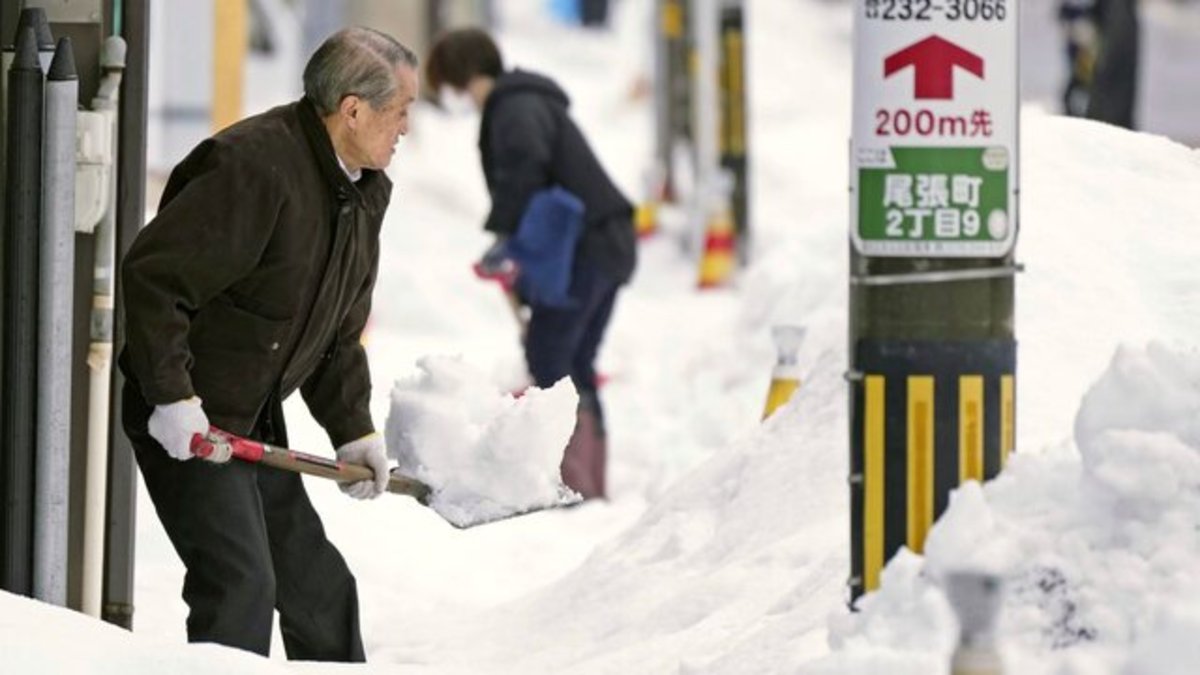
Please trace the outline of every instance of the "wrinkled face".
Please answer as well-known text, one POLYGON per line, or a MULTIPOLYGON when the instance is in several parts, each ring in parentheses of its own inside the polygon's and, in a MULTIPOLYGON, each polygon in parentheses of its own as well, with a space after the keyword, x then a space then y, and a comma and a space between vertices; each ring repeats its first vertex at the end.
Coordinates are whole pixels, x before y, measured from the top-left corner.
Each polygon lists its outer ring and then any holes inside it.
POLYGON ((404 64, 396 69, 395 74, 398 87, 390 100, 377 109, 367 101, 354 96, 347 97, 350 105, 344 106, 347 117, 349 154, 355 164, 365 168, 381 170, 386 168, 390 163, 400 136, 407 135, 409 120, 409 109, 418 91, 418 75, 414 69, 404 64))

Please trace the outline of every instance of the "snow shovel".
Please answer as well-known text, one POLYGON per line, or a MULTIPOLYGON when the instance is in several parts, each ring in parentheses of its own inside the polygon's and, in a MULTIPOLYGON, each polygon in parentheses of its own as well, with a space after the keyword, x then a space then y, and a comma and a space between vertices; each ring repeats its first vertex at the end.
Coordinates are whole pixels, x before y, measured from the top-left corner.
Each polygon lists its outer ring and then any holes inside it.
POLYGON ((472 268, 477 278, 486 281, 492 281, 497 283, 504 295, 519 330, 520 339, 523 345, 528 326, 528 321, 526 317, 524 308, 517 294, 515 287, 517 271, 515 266, 511 265, 501 270, 495 271, 487 271, 482 264, 478 262, 473 264, 472 268))
MULTIPOLYGON (((282 470, 345 482, 373 480, 374 472, 368 467, 277 446, 241 437, 211 426, 208 436, 194 435, 191 445, 193 455, 203 458, 212 454, 219 445, 227 445, 232 457, 250 463, 259 463, 282 470)), ((396 494, 411 496, 424 506, 429 506, 433 495, 432 488, 420 481, 392 469, 386 491, 396 494)), ((458 529, 465 529, 539 511, 571 505, 580 499, 564 495, 560 502, 470 520, 466 522, 453 520, 439 513, 445 520, 458 529)))

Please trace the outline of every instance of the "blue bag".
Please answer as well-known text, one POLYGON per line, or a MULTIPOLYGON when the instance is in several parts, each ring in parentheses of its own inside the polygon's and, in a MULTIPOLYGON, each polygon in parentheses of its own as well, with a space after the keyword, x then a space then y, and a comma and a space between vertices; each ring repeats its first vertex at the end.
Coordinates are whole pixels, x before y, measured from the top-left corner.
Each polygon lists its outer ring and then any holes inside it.
POLYGON ((578 25, 581 21, 581 13, 580 0, 549 0, 548 5, 549 12, 553 18, 563 23, 571 25, 578 25))
POLYGON ((507 241, 507 254, 520 266, 515 286, 519 294, 530 304, 558 308, 568 308, 574 305, 569 292, 575 249, 583 227, 584 206, 581 200, 567 190, 557 186, 536 192, 530 200, 519 224, 516 235, 507 241))

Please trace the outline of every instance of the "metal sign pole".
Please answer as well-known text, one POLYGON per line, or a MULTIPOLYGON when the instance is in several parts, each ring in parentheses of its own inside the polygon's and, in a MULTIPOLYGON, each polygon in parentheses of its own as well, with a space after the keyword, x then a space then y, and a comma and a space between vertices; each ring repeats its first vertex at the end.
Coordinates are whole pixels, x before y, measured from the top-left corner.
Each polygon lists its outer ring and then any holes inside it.
POLYGON ((1014 447, 1016 350, 1013 326, 1018 169, 1017 0, 956 0, 928 5, 857 0, 854 5, 855 75, 850 171, 851 193, 850 338, 851 426, 851 597, 877 589, 882 566, 902 545, 921 553, 928 530, 947 505, 949 492, 964 481, 994 478, 1014 447))

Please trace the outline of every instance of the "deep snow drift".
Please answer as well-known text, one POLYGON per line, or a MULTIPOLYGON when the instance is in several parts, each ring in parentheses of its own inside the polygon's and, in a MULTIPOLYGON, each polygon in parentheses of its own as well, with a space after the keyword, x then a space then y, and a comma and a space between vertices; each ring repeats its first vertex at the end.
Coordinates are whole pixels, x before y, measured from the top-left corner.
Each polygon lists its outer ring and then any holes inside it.
POLYGON ((886 569, 882 591, 865 599, 862 613, 836 621, 832 642, 840 652, 812 670, 823 673, 861 673, 871 664, 886 664, 887 672, 925 673, 946 660, 956 638, 956 622, 937 584, 949 570, 961 567, 999 573, 1008 589, 999 632, 1011 673, 1066 672, 1191 673, 1200 665, 1200 642, 1177 638, 1200 630, 1200 536, 1200 353, 1177 351, 1153 343, 1146 349, 1121 348, 1106 372, 1085 397, 1075 425, 1080 453, 1019 454, 999 477, 988 485, 968 484, 952 496, 951 506, 930 533, 923 559, 909 553, 898 555, 886 569))

